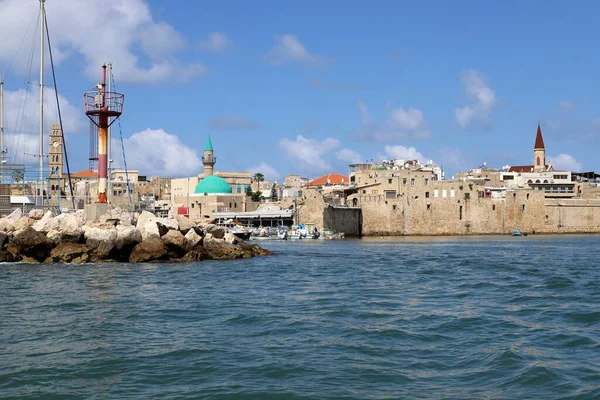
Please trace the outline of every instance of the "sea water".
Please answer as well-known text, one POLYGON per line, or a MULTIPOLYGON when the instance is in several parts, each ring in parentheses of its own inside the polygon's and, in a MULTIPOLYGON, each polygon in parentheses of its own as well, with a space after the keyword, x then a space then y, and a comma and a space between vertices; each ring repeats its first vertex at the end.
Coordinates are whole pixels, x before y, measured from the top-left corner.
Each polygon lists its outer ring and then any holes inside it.
POLYGON ((531 236, 521 237, 394 238, 330 241, 317 240, 259 242, 275 252, 274 256, 232 261, 209 261, 190 264, 0 265, 0 398, 113 398, 117 399, 252 398, 268 399, 323 398, 369 399, 384 398, 492 398, 497 399, 600 398, 600 236, 531 236))

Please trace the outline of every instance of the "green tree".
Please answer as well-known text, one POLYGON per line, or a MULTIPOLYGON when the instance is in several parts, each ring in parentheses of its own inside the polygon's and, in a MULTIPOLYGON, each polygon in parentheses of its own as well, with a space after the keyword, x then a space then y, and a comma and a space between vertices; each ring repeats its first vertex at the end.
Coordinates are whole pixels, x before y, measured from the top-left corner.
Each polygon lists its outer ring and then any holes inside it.
POLYGON ((246 196, 250 196, 251 197, 253 196, 253 192, 251 186, 252 185, 248 185, 246 188, 246 196))
POLYGON ((262 196, 262 192, 259 190, 257 191, 252 193, 252 201, 258 202, 261 201, 262 196))
POLYGON ((274 202, 278 201, 278 196, 276 188, 276 184, 274 182, 271 189, 270 200, 274 202))
POLYGON ((260 182, 263 182, 265 179, 263 174, 261 173, 255 173, 253 178, 258 184, 258 190, 260 190, 260 182))

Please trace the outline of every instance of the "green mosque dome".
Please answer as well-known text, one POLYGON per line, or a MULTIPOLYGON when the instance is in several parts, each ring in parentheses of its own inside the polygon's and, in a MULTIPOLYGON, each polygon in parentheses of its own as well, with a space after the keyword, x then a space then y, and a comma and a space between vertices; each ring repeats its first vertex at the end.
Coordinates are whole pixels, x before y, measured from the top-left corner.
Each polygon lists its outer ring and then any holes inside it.
POLYGON ((211 175, 202 179, 197 185, 195 189, 195 194, 232 194, 232 188, 223 178, 213 175, 211 175))

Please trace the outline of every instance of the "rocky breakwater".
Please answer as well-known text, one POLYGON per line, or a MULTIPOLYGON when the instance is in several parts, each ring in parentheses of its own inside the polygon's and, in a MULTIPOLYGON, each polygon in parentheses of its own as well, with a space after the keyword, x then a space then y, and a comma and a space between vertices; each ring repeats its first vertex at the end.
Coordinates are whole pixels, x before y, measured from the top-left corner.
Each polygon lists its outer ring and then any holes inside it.
POLYGON ((239 239, 225 228, 201 221, 193 221, 181 216, 174 218, 159 218, 148 212, 132 213, 117 208, 111 210, 98 221, 86 221, 82 211, 54 216, 51 211, 45 212, 35 209, 25 216, 18 209, 8 216, 0 218, 0 262, 72 263, 103 262, 185 262, 217 259, 217 260, 245 258, 272 254, 257 245, 249 244, 239 239))

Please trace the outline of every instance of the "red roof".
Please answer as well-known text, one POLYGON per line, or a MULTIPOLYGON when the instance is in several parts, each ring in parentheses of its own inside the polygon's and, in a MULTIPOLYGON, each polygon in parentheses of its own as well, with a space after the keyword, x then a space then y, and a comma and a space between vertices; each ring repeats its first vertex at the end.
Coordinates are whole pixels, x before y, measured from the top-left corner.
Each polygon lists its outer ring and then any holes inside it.
POLYGON ((533 172, 534 168, 534 166, 532 165, 526 165, 524 166, 511 166, 508 172, 524 173, 529 172, 533 172))
POLYGON ((534 145, 534 149, 545 149, 544 143, 543 139, 540 125, 538 124, 537 132, 536 137, 535 143, 534 145))
MULTIPOLYGON (((534 172, 534 165, 525 165, 523 166, 511 166, 508 171, 509 172, 524 173, 534 172)), ((544 171, 554 171, 554 169, 549 165, 545 165, 545 167, 544 171)))
POLYGON ((94 171, 87 169, 82 171, 71 174, 71 177, 82 178, 97 178, 99 174, 94 171))
POLYGON ((303 186, 313 186, 334 185, 349 185, 349 178, 345 176, 338 174, 328 174, 307 183, 303 186))

